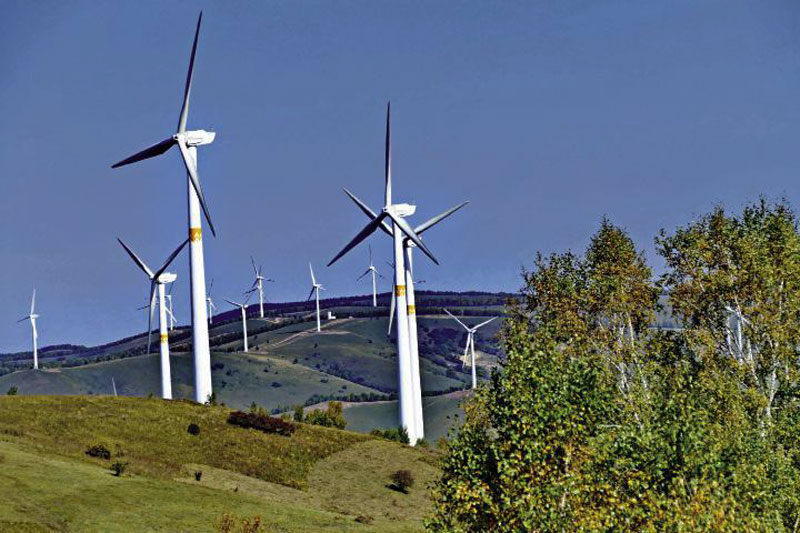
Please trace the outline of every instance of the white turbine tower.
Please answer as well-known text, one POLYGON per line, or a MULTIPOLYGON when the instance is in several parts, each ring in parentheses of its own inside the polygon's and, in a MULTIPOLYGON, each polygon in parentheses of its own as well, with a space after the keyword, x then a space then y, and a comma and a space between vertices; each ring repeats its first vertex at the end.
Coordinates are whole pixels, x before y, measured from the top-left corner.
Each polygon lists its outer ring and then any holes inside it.
POLYGON ((477 388, 477 381, 475 361, 475 345, 474 338, 476 331, 480 328, 497 319, 499 317, 494 317, 490 319, 471 327, 467 325, 449 311, 444 309, 447 314, 458 322, 468 333, 467 340, 462 360, 464 364, 470 364, 471 368, 472 385, 472 389, 477 388), (468 363, 467 355, 471 352, 471 358, 468 363))
POLYGON ((188 243, 188 238, 176 248, 159 269, 154 272, 119 238, 119 242, 134 262, 148 277, 150 284, 148 323, 148 336, 147 353, 150 353, 151 342, 152 320, 156 297, 158 294, 159 310, 160 358, 162 389, 162 399, 172 399, 170 362, 169 355, 168 329, 165 302, 165 284, 174 282, 177 276, 165 271, 171 263, 188 243))
POLYGON ((315 276, 310 262, 309 267, 311 277, 312 285, 307 301, 310 300, 311 296, 314 295, 316 304, 316 314, 317 332, 321 332, 320 306, 319 305, 319 290, 326 290, 322 284, 316 282, 315 276))
POLYGON ((380 275, 376 268, 373 264, 372 255, 372 249, 370 244, 369 249, 369 266, 367 270, 360 276, 355 280, 358 282, 367 275, 371 273, 372 275, 373 304, 373 307, 377 307, 377 277, 380 275))
POLYGON ((33 369, 38 369, 38 334, 36 326, 36 319, 40 316, 35 313, 35 303, 36 291, 34 287, 33 291, 30 310, 30 314, 18 320, 18 323, 29 320, 31 324, 32 336, 33 369))
POLYGON ((211 367, 206 306, 205 274, 204 270, 201 210, 207 221, 213 235, 216 235, 200 183, 197 166, 197 147, 212 143, 215 137, 215 133, 203 130, 187 131, 186 126, 188 115, 194 64, 202 16, 202 11, 198 19, 190 59, 190 63, 185 84, 184 97, 176 133, 168 138, 112 166, 114 168, 157 156, 164 153, 174 146, 178 146, 187 173, 188 219, 190 246, 190 275, 192 326, 192 342, 194 357, 195 400, 199 403, 205 403, 212 395, 211 367))
POLYGON ((255 275, 255 279, 251 288, 248 292, 248 294, 257 290, 259 295, 259 304, 260 318, 264 319, 263 294, 263 282, 274 282, 273 279, 262 277, 262 265, 257 267, 252 256, 251 257, 251 261, 255 275))
POLYGON ((242 320, 243 338, 243 351, 248 352, 247 320, 246 311, 247 304, 249 300, 249 293, 243 304, 226 299, 228 303, 235 307, 239 307, 241 311, 242 320))
POLYGON ((416 206, 405 204, 392 203, 391 171, 390 109, 390 103, 387 108, 385 148, 385 179, 384 206, 380 214, 376 215, 328 264, 328 267, 376 230, 385 226, 384 219, 391 219, 391 231, 394 241, 394 278, 396 307, 398 316, 397 325, 398 365, 398 397, 400 426, 408 432, 410 443, 414 444, 424 436, 422 421, 417 413, 421 413, 421 396, 418 376, 414 384, 414 365, 409 336, 409 327, 405 273, 405 264, 403 239, 406 237, 419 247, 435 264, 439 263, 416 233, 404 219, 415 212, 416 206))
POLYGON ((211 292, 213 288, 213 284, 214 280, 212 279, 209 286, 207 295, 206 299, 208 320, 208 325, 212 324, 213 320, 213 313, 212 311, 217 309, 213 301, 211 296, 211 292))

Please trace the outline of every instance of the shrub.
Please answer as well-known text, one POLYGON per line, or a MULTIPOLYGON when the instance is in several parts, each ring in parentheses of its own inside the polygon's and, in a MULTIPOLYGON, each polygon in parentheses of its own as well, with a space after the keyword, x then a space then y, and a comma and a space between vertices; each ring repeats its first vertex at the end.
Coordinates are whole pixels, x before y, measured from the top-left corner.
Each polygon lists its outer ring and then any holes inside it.
POLYGON ((90 456, 107 460, 111 458, 111 453, 105 445, 101 444, 96 444, 91 446, 87 449, 85 453, 90 456))
POLYGON ((370 435, 392 441, 408 444, 410 442, 407 431, 403 428, 398 428, 382 429, 376 428, 371 431, 370 435))
POLYGON ((117 461, 110 466, 114 476, 119 477, 124 473, 128 464, 127 462, 117 461))
POLYGON ((220 523, 219 530, 220 533, 257 533, 260 531, 261 521, 261 517, 257 516, 251 519, 244 518, 240 521, 230 514, 226 513, 222 518, 220 523))
POLYGON ((390 478, 392 483, 391 487, 393 489, 407 494, 409 489, 414 485, 414 477, 411 471, 405 469, 401 469, 393 473, 390 478))
POLYGON ((202 471, 195 471, 194 474, 195 480, 199 482, 201 480, 203 473, 202 471))
POLYGON ((314 410, 307 414, 303 419, 304 422, 325 427, 331 427, 339 429, 344 429, 347 423, 343 415, 343 408, 341 402, 333 401, 329 401, 327 411, 318 410, 314 410))
POLYGON ((252 428, 267 433, 273 433, 285 436, 290 436, 295 431, 296 427, 293 423, 274 417, 262 414, 248 413, 240 411, 231 412, 227 421, 230 424, 246 428, 252 428))
POLYGON ((15 386, 11 386, 8 390, 6 394, 9 396, 12 396, 17 395, 18 391, 18 388, 15 386))
POLYGON ((367 515, 360 515, 355 518, 355 522, 366 524, 371 524, 374 520, 373 516, 367 515))
POLYGON ((188 433, 192 435, 199 435, 200 431, 200 427, 195 423, 190 423, 188 427, 187 428, 188 433))
POLYGON ((303 406, 301 405, 297 405, 294 410, 294 414, 293 416, 295 421, 299 422, 303 422, 305 417, 304 418, 304 413, 303 406))

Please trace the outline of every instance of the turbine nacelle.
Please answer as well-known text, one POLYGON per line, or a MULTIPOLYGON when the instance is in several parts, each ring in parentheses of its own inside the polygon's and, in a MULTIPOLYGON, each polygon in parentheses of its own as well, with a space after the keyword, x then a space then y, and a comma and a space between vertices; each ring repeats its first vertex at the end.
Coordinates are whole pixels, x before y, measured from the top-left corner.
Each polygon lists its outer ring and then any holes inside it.
MULTIPOLYGON (((163 284, 168 284, 174 282, 177 278, 177 274, 168 272, 163 272, 157 279, 158 283, 163 284)), ((171 294, 167 297, 171 299, 171 294)))
POLYGON ((215 132, 211 132, 204 130, 195 130, 177 133, 172 138, 176 141, 185 143, 188 146, 198 146, 210 144, 214 141, 216 134, 215 132))
POLYGON ((393 204, 390 206, 383 208, 383 212, 389 213, 390 211, 396 216, 403 218, 410 216, 414 214, 416 210, 416 206, 411 204, 393 204))

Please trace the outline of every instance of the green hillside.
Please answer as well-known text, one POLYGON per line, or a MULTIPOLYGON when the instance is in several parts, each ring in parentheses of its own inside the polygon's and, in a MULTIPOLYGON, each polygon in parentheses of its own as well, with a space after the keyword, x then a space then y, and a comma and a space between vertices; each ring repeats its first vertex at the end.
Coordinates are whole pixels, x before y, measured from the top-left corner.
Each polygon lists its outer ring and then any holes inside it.
POLYGON ((0 402, 0 531, 215 531, 224 513, 244 518, 260 515, 267 531, 305 532, 320 531, 421 531, 421 520, 430 506, 425 485, 437 475, 433 453, 344 431, 301 425, 290 438, 227 425, 227 409, 183 402, 133 398, 4 396, 0 402), (390 473, 401 468, 412 470, 418 484, 406 495, 387 487, 390 473), (89 446, 102 443, 114 453, 111 460, 90 458, 84 453, 89 446), (109 463, 120 460, 129 464, 122 478, 110 474, 109 463), (187 433, 189 423, 199 424, 199 436, 187 433), (199 482, 195 472, 203 472, 199 482))

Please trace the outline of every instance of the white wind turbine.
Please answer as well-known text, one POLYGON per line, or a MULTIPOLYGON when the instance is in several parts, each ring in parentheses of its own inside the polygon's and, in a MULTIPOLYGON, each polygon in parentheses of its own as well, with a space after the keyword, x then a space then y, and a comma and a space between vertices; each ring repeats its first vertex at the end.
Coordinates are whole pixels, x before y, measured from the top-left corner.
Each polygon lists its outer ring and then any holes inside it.
POLYGON ((197 166, 197 147, 212 143, 216 133, 203 130, 186 131, 194 64, 202 16, 202 11, 198 19, 192 48, 177 132, 166 139, 112 166, 114 168, 157 156, 164 153, 174 146, 178 147, 187 173, 188 219, 190 246, 190 275, 192 326, 192 341, 194 360, 195 399, 198 403, 206 403, 212 392, 210 352, 206 311, 206 295, 203 251, 201 209, 214 236, 215 231, 200 183, 197 166))
POLYGON ((369 249, 369 266, 367 270, 360 276, 355 280, 358 282, 367 275, 371 273, 372 275, 373 302, 373 307, 377 307, 377 278, 378 276, 382 277, 377 270, 377 268, 373 265, 372 254, 372 249, 370 244, 369 249))
POLYGON ((396 204, 392 202, 391 170, 390 109, 390 103, 387 108, 385 148, 385 180, 384 203, 382 211, 372 219, 327 265, 330 266, 350 250, 380 227, 387 231, 389 226, 383 221, 388 218, 391 222, 391 234, 394 240, 394 278, 396 306, 398 316, 397 325, 398 363, 398 395, 400 426, 408 432, 410 442, 414 444, 425 436, 421 416, 422 410, 421 391, 419 381, 419 373, 414 371, 414 367, 418 365, 418 361, 414 361, 410 344, 408 311, 405 276, 404 237, 409 239, 421 249, 435 264, 439 263, 416 233, 404 219, 415 212, 416 206, 408 204, 396 204))
POLYGON ((207 295, 206 299, 208 320, 208 325, 212 324, 213 320, 213 313, 212 311, 217 309, 215 305, 212 300, 211 293, 213 286, 214 281, 212 277, 212 279, 209 286, 207 295))
POLYGON ((326 290, 323 285, 317 282, 310 262, 309 267, 311 277, 312 285, 307 301, 310 300, 311 296, 314 295, 316 304, 316 312, 317 332, 321 332, 320 306, 319 305, 319 290, 326 290))
POLYGON ((497 316, 471 327, 467 325, 449 311, 444 309, 447 314, 458 322, 468 333, 467 340, 462 360, 464 364, 471 364, 472 389, 477 388, 477 381, 475 361, 475 343, 474 338, 476 331, 480 328, 497 319, 497 316), (467 355, 471 352, 471 359, 468 363, 467 355))
POLYGON ((148 277, 150 284, 148 323, 148 333, 147 354, 150 354, 152 325, 152 321, 156 298, 158 294, 159 318, 160 360, 162 388, 162 399, 172 399, 170 362, 169 357, 169 349, 167 315, 165 304, 165 284, 174 282, 177 276, 173 273, 165 271, 190 240, 187 239, 176 248, 159 269, 154 272, 119 238, 119 242, 134 262, 148 277))
POLYGON ((263 277, 261 273, 263 265, 257 267, 252 256, 250 256, 255 276, 255 279, 251 288, 248 292, 248 294, 257 290, 259 295, 259 302, 260 318, 264 319, 263 294, 263 282, 274 282, 273 279, 263 277))
POLYGON ((239 307, 241 311, 242 320, 243 338, 243 351, 248 353, 248 346, 247 323, 246 308, 250 297, 249 293, 244 302, 240 303, 236 302, 226 299, 227 302, 235 307, 239 307))
POLYGON ((36 292, 35 288, 33 290, 30 311, 29 315, 26 316, 17 321, 19 323, 28 320, 31 322, 32 336, 33 369, 38 369, 38 334, 36 326, 36 319, 40 316, 35 313, 35 302, 36 292))

